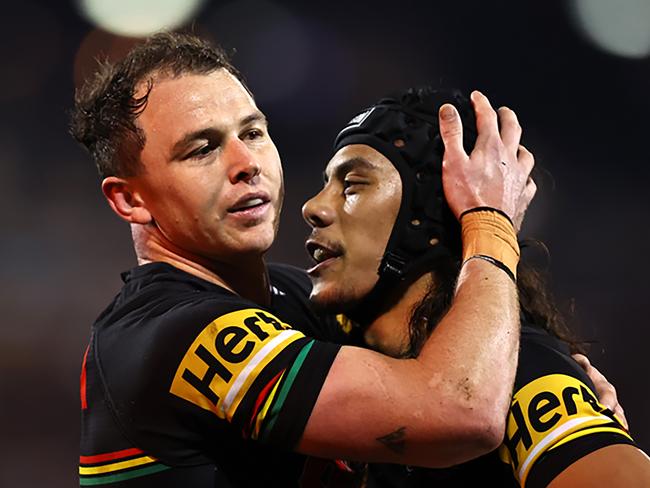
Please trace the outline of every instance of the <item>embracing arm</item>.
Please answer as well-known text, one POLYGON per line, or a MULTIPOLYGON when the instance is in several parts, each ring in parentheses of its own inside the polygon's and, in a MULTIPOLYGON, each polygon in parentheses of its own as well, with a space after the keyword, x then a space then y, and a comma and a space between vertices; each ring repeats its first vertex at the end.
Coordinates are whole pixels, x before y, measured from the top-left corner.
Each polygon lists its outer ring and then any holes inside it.
POLYGON ((625 428, 629 430, 629 426, 625 416, 624 410, 618 399, 617 393, 615 388, 599 370, 591 364, 589 360, 585 355, 576 353, 571 356, 582 368, 594 385, 599 402, 613 412, 617 417, 625 428))
POLYGON ((417 359, 403 360, 393 359, 369 350, 343 346, 334 362, 303 434, 298 451, 322 457, 336 457, 437 467, 451 465, 493 450, 501 441, 515 371, 519 328, 516 294, 512 282, 504 272, 484 261, 472 260, 463 269, 453 307, 438 326, 417 359))
MULTIPOLYGON (((363 349, 343 346, 332 366, 298 445, 298 451, 322 457, 336 457, 437 467, 455 464, 493 450, 502 440, 516 366, 519 337, 519 314, 516 287, 508 273, 484 259, 469 259, 480 253, 502 260, 481 248, 503 245, 504 241, 516 244, 515 232, 508 220, 494 211, 478 212, 494 226, 476 230, 476 219, 462 217, 464 255, 466 259, 461 271, 455 295, 450 309, 428 340, 417 359, 397 360, 363 349)), ((457 218, 470 209, 487 206, 511 216, 521 215, 534 193, 534 185, 526 182, 533 163, 531 154, 519 147, 520 129, 513 111, 500 109, 501 133, 497 124, 497 115, 483 95, 475 92, 472 97, 475 106, 479 136, 471 156, 466 155, 462 146, 462 130, 459 117, 453 108, 446 106, 441 113, 441 131, 446 148, 442 179, 449 204, 457 218)), ((517 250, 510 249, 510 270, 516 269, 517 250)))

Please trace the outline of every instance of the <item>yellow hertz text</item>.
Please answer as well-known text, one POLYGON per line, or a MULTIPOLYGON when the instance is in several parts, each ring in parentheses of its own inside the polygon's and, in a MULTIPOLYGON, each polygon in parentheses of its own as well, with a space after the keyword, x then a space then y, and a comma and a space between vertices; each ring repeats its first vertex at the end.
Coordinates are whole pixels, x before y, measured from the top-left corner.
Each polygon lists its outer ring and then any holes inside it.
POLYGON ((594 427, 610 424, 615 421, 611 412, 599 404, 595 396, 587 386, 575 377, 562 374, 554 374, 535 379, 517 391, 513 398, 507 422, 506 435, 504 442, 500 449, 501 458, 512 466, 517 478, 522 486, 535 461, 545 452, 561 443, 569 437, 574 438, 591 433, 594 427))
POLYGON ((303 335, 267 312, 255 309, 245 309, 226 314, 211 322, 196 338, 184 356, 177 370, 170 389, 171 393, 204 409, 214 412, 218 417, 231 420, 245 394, 257 376, 279 352, 303 335))

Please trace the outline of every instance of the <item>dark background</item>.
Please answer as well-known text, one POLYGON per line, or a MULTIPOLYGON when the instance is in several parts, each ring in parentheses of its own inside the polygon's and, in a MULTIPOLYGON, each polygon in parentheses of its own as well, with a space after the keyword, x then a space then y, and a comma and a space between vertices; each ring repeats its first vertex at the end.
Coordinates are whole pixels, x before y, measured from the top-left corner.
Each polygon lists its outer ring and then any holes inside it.
MULTIPOLYGON (((385 93, 404 86, 428 83, 484 91, 496 105, 506 104, 516 110, 524 127, 524 143, 535 153, 538 165, 548 169, 524 227, 523 235, 543 240, 549 248, 554 291, 563 307, 575 306, 575 327, 582 337, 595 341, 589 356, 617 387, 634 435, 643 449, 650 450, 650 433, 647 353, 650 323, 644 310, 648 301, 648 228, 650 159, 647 154, 650 69, 649 57, 632 59, 609 54, 595 47, 572 22, 567 1, 538 2, 321 2, 317 3, 209 2, 195 16, 194 30, 238 50, 234 57, 271 122, 271 131, 283 157, 287 190, 283 224, 270 258, 299 265, 308 264, 301 240, 307 231, 298 212, 303 201, 317 191, 335 132, 357 111, 385 93)), ((116 57, 132 42, 98 31, 78 14, 73 3, 28 0, 3 4, 0 25, 0 222, 2 333, 0 337, 0 486, 69 487, 77 483, 79 420, 78 386, 80 363, 91 323, 120 286, 119 272, 135 265, 128 228, 112 214, 102 198, 96 173, 87 155, 68 137, 66 111, 70 108, 75 85, 92 70, 92 59, 100 52, 116 57)))

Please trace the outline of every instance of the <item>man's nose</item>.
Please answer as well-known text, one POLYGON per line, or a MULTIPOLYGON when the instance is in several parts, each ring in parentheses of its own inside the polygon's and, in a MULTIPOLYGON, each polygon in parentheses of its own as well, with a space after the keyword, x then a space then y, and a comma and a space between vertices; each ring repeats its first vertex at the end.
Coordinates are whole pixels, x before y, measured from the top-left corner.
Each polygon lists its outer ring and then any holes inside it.
POLYGON ((261 168, 255 156, 243 141, 235 137, 228 141, 224 149, 224 162, 227 166, 228 170, 228 177, 231 183, 235 184, 240 181, 249 182, 261 173, 261 168))
POLYGON ((326 227, 332 224, 334 217, 334 211, 331 205, 328 204, 325 190, 322 191, 307 201, 302 208, 302 215, 306 222, 312 227, 326 227))

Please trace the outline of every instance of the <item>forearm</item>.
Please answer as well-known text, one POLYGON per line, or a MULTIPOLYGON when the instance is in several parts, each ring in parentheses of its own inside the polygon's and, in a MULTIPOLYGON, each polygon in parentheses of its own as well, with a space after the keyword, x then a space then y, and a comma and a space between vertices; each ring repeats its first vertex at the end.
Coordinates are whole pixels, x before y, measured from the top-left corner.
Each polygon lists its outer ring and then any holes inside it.
POLYGON ((298 450, 318 456, 439 467, 455 464, 480 455, 497 447, 502 440, 515 372, 519 338, 519 318, 516 286, 513 279, 519 257, 515 232, 510 220, 525 209, 534 194, 534 185, 526 183, 533 165, 532 156, 519 147, 520 128, 512 111, 502 110, 502 126, 499 132, 496 115, 483 95, 473 93, 479 135, 474 152, 468 157, 463 148, 462 125, 455 109, 448 105, 441 115, 440 132, 444 142, 443 185, 449 207, 461 223, 464 262, 450 310, 438 324, 416 359, 397 360, 372 352, 344 346, 333 363, 305 429, 298 450))
POLYGON ((463 261, 455 295, 450 310, 435 329, 418 358, 424 367, 438 373, 437 395, 442 404, 451 410, 458 426, 465 431, 474 435, 474 443, 469 435, 466 444, 459 439, 458 462, 474 457, 494 448, 501 442, 505 428, 505 420, 509 406, 518 355, 519 333, 518 301, 515 280, 519 251, 513 227, 507 218, 497 212, 483 210, 463 217, 463 261))
POLYGON ((498 442, 502 438, 505 421, 510 402, 517 361, 519 341, 519 312, 516 286, 506 273, 486 261, 475 259, 467 262, 461 271, 453 304, 449 311, 438 325, 425 345, 418 359, 424 366, 436 372, 438 378, 436 396, 440 402, 448 403, 457 416, 465 416, 469 427, 476 422, 485 422, 485 429, 498 429, 492 435, 498 442))
POLYGON ((343 457, 349 459, 440 467, 456 464, 478 456, 496 448, 503 438, 503 427, 511 394, 518 344, 518 321, 516 293, 512 280, 501 270, 486 261, 472 260, 463 268, 452 308, 425 345, 418 359, 406 360, 391 359, 371 351, 348 347, 342 349, 332 367, 306 428, 299 450, 322 457, 343 457), (347 439, 343 447, 337 439, 347 439))

